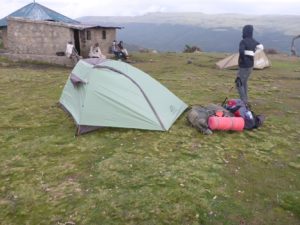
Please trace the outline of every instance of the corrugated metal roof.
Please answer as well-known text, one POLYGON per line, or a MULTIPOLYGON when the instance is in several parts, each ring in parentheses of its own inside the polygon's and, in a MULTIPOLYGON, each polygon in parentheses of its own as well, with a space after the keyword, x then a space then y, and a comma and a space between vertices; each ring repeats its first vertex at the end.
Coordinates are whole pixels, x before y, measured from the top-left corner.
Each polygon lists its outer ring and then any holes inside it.
POLYGON ((7 17, 17 17, 26 18, 34 20, 45 20, 56 21, 73 24, 79 24, 81 23, 77 21, 67 17, 48 8, 40 4, 34 2, 29 4, 14 12, 0 20, 0 27, 4 27, 7 26, 7 17))
POLYGON ((59 26, 65 27, 77 30, 94 29, 122 29, 125 27, 113 26, 104 26, 98 25, 80 24, 75 24, 60 22, 58 22, 50 20, 34 20, 26 18, 16 17, 8 17, 7 20, 11 20, 18 21, 34 23, 39 24, 47 24, 59 26))

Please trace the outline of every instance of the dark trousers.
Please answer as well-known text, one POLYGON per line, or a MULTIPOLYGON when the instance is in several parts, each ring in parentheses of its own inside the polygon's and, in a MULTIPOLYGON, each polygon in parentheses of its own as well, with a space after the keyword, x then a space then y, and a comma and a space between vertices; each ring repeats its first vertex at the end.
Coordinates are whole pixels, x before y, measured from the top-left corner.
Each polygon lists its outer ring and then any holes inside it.
POLYGON ((253 69, 252 67, 248 68, 239 68, 237 75, 236 83, 236 87, 239 94, 241 100, 246 104, 248 103, 248 80, 253 69))

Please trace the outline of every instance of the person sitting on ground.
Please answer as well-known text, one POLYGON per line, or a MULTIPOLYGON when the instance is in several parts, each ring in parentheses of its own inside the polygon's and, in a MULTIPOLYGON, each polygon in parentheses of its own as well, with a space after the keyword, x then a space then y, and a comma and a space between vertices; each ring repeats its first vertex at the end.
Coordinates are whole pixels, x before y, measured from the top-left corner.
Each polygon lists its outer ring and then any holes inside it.
POLYGON ((97 58, 106 59, 106 56, 102 54, 99 44, 100 43, 95 43, 95 44, 93 47, 92 45, 90 49, 89 56, 91 58, 97 58))
POLYGON ((117 40, 114 40, 111 47, 111 52, 115 55, 116 59, 120 60, 122 59, 126 60, 128 58, 128 54, 127 50, 123 47, 123 43, 121 40, 118 45, 116 41, 117 40))
POLYGON ((115 56, 117 59, 121 58, 121 53, 120 49, 119 49, 117 44, 116 41, 117 40, 114 40, 111 47, 111 51, 115 56))
POLYGON ((123 55, 125 59, 127 59, 129 55, 127 49, 125 49, 123 45, 123 41, 121 41, 118 43, 118 47, 120 51, 123 55))

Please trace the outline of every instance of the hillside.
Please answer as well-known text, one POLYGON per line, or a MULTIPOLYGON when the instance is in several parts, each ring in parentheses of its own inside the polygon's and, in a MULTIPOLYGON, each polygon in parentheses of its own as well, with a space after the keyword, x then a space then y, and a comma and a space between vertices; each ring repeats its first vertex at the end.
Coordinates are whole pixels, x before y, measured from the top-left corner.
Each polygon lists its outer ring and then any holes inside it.
POLYGON ((143 47, 154 49, 161 51, 182 51, 186 44, 199 46, 204 50, 209 52, 213 51, 222 52, 235 52, 241 36, 241 30, 242 26, 251 22, 255 27, 255 35, 256 39, 263 43, 266 48, 273 48, 279 51, 289 53, 290 47, 292 37, 300 33, 300 16, 282 16, 276 15, 260 16, 256 16, 233 14, 215 14, 215 15, 199 13, 150 13, 142 16, 130 17, 82 17, 77 19, 81 22, 91 24, 116 25, 125 27, 118 32, 118 38, 129 44, 134 44, 143 47))

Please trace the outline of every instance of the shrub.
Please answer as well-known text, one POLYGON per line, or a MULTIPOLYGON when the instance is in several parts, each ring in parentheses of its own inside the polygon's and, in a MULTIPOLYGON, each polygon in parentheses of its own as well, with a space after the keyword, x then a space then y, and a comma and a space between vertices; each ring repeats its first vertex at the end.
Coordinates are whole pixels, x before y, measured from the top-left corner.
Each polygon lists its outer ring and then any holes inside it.
POLYGON ((268 54, 278 54, 279 53, 276 49, 270 48, 268 49, 264 49, 265 53, 268 54))
POLYGON ((193 46, 185 45, 185 48, 183 52, 186 53, 192 53, 197 51, 201 52, 202 51, 201 48, 197 47, 198 46, 193 46))

